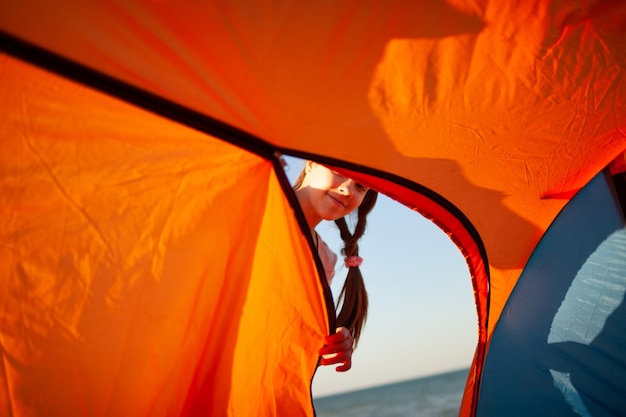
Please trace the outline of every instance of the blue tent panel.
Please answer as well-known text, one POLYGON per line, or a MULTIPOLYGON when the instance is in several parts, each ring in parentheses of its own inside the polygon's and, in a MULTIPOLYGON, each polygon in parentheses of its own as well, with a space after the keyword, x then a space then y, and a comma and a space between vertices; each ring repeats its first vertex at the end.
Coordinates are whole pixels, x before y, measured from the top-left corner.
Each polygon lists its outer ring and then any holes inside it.
POLYGON ((626 305, 623 300, 626 289, 626 230, 624 218, 615 195, 610 176, 602 172, 582 190, 562 211, 537 247, 511 296, 495 329, 486 359, 476 416, 584 416, 626 416, 626 305))

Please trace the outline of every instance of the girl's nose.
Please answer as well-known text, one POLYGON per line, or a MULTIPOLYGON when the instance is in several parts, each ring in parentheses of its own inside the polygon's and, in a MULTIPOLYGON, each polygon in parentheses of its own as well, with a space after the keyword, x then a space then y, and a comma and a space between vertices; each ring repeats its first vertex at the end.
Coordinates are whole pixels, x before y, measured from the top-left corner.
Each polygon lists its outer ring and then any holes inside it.
POLYGON ((351 196, 354 192, 353 187, 355 186, 352 180, 348 179, 347 179, 339 186, 339 190, 343 195, 347 196, 351 196))

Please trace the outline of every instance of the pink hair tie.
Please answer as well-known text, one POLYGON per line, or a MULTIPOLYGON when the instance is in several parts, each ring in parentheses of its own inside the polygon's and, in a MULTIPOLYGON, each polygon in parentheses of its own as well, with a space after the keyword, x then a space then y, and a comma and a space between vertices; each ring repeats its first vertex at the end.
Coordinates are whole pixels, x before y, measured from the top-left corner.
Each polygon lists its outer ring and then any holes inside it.
POLYGON ((344 259, 346 267, 350 268, 354 267, 358 267, 362 264, 363 260, 361 257, 354 255, 356 256, 351 256, 344 259))

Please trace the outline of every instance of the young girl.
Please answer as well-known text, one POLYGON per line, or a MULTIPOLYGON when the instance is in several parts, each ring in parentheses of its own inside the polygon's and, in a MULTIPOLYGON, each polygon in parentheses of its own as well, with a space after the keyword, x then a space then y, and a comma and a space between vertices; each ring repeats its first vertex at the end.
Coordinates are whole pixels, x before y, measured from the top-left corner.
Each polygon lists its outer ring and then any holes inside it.
POLYGON ((335 369, 341 372, 351 369, 351 356, 355 346, 358 342, 367 313, 368 301, 363 279, 359 267, 362 261, 358 254, 358 241, 365 231, 367 213, 371 211, 376 201, 378 193, 319 164, 308 160, 302 172, 294 184, 296 195, 303 211, 324 267, 329 285, 333 277, 337 257, 315 231, 315 227, 323 220, 334 220, 339 228, 344 245, 342 251, 348 274, 339 298, 343 303, 337 318, 338 329, 336 333, 327 337, 324 346, 320 351, 322 365, 342 364, 335 369), (352 234, 344 217, 357 209, 357 223, 352 234))

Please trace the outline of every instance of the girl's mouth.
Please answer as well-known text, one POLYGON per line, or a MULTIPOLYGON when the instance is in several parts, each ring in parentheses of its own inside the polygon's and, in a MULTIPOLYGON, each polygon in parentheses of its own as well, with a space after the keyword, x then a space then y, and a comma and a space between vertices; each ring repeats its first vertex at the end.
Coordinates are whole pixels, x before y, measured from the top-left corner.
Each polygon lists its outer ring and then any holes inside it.
POLYGON ((340 200, 335 197, 329 193, 330 194, 328 194, 331 200, 337 205, 343 208, 345 208, 346 207, 344 203, 340 200))

